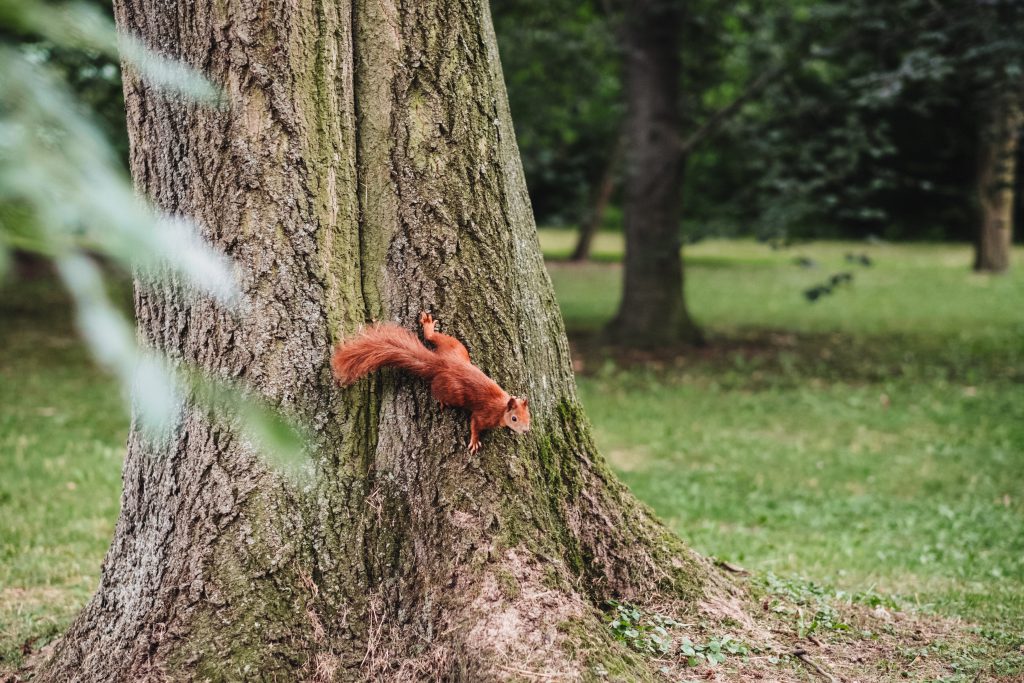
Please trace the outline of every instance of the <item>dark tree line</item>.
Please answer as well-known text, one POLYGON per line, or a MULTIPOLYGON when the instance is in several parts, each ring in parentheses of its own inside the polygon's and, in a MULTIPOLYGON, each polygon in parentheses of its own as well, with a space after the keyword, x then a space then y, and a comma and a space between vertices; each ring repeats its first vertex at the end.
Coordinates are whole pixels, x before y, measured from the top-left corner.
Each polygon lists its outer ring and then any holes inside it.
MULTIPOLYGON (((686 239, 738 230, 740 225, 765 235, 787 231, 791 236, 880 236, 895 239, 973 239, 977 170, 989 104, 1000 92, 1019 100, 1021 89, 1021 4, 1007 1, 942 3, 905 0, 894 3, 770 2, 680 3, 680 135, 686 142, 711 123, 714 144, 689 145, 684 196, 686 239)), ((576 223, 587 215, 615 141, 615 133, 625 111, 623 11, 631 5, 596 2, 583 13, 588 21, 576 21, 568 3, 544 3, 544 12, 532 12, 531 3, 500 0, 494 3, 498 33, 509 70, 510 96, 537 216, 542 224, 576 223), (585 141, 590 153, 564 153, 535 134, 541 125, 573 128, 572 139, 585 141), (595 105, 606 114, 596 126, 592 115, 595 105), (542 86, 561 82, 555 98, 542 86), (571 49, 571 61, 560 56, 571 49)), ((614 204, 622 204, 621 185, 614 204)))
MULTIPOLYGON (((778 239, 879 236, 890 239, 972 239, 976 245, 975 268, 990 271, 1006 270, 1019 206, 1016 171, 1024 94, 1024 3, 1002 0, 938 3, 927 0, 780 3, 767 0, 647 0, 643 2, 496 0, 492 3, 532 205, 540 223, 581 225, 575 259, 586 258, 594 232, 609 224, 624 226, 627 239, 624 300, 609 335, 621 342, 646 345, 696 341, 701 337, 685 308, 680 244, 710 234, 751 234, 778 239)), ((118 67, 105 58, 27 40, 23 46, 55 65, 100 114, 106 131, 126 150, 118 67)))
POLYGON ((1008 268, 1019 182, 1016 172, 1024 93, 1024 4, 1011 0, 941 3, 924 0, 782 3, 750 1, 715 3, 650 0, 645 2, 576 4, 547 3, 534 28, 517 20, 522 3, 495 2, 499 31, 510 66, 510 99, 520 129, 527 170, 541 157, 546 171, 528 178, 540 223, 577 222, 582 226, 574 259, 583 259, 613 195, 623 211, 626 244, 624 301, 608 333, 619 342, 659 346, 701 338, 685 308, 680 244, 705 234, 746 232, 783 241, 811 237, 882 237, 892 239, 973 239, 976 270, 998 272, 1008 268), (548 54, 562 54, 573 44, 573 62, 617 76, 621 86, 598 89, 574 67, 561 82, 557 69, 544 75, 564 84, 554 99, 528 90, 531 69, 548 54), (558 156, 551 145, 533 148, 532 123, 558 124, 558 112, 580 139, 600 140, 585 154, 558 156), (559 38, 543 33, 553 15, 577 18, 560 24, 559 38), (596 104, 603 106, 604 118, 572 117, 596 104), (522 35, 534 36, 530 51, 520 50, 522 35), (615 151, 621 138, 625 144, 621 162, 615 151), (569 176, 590 184, 566 185, 569 176))

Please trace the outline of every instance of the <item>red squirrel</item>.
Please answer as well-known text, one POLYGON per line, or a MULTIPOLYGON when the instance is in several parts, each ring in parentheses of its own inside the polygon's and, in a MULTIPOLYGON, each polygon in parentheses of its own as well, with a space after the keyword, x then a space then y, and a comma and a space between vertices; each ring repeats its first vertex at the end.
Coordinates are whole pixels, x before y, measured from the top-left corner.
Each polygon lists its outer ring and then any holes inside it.
POLYGON ((468 449, 474 454, 480 449, 480 432, 504 426, 519 434, 529 432, 530 416, 527 399, 511 396, 473 364, 464 345, 453 337, 435 332, 435 320, 430 313, 422 312, 419 319, 425 340, 436 348, 431 350, 421 343, 414 333, 394 324, 378 323, 363 330, 359 335, 335 348, 331 361, 334 376, 341 386, 350 385, 362 377, 384 366, 397 367, 431 383, 431 392, 443 407, 450 406, 468 409, 471 413, 471 434, 468 449))

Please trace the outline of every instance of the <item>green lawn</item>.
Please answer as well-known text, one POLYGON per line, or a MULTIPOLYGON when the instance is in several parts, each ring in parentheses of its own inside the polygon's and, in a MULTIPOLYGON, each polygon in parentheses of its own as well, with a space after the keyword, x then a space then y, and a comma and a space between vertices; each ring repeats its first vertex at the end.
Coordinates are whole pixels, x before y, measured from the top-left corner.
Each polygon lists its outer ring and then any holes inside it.
POLYGON ((120 500, 120 472, 128 422, 118 386, 95 369, 72 328, 65 299, 48 279, 0 289, 0 521, 0 671, 19 660, 21 646, 32 637, 37 648, 61 630, 96 588, 101 560, 112 536, 120 500))
MULTIPOLYGON (((594 333, 613 315, 618 298, 620 242, 612 235, 598 236, 600 263, 582 266, 552 263, 552 275, 571 334, 581 353, 580 390, 601 449, 633 489, 696 548, 760 572, 796 574, 843 589, 887 592, 940 613, 962 616, 1002 636, 1008 648, 1020 647, 1024 620, 1024 251, 1017 250, 1017 270, 1002 278, 971 275, 967 246, 817 244, 778 250, 748 241, 705 242, 688 248, 687 288, 691 308, 712 342, 708 349, 645 357, 609 355, 597 346, 594 333), (813 304, 800 292, 842 270, 854 272, 854 282, 813 304), (868 253, 875 263, 871 268, 844 263, 846 252, 868 253), (793 264, 802 255, 820 264, 808 270, 793 264)), ((0 665, 0 670, 18 661, 21 645, 36 636, 37 646, 62 628, 93 590, 118 509, 121 459, 127 424, 119 388, 95 370, 72 331, 64 298, 46 280, 0 289, 0 665)), ((543 230, 541 240, 549 256, 569 251, 572 234, 543 230)))
MULTIPOLYGON (((583 374, 578 384, 601 450, 633 490, 699 550, 752 568, 807 577, 845 589, 896 593, 911 602, 1019 635, 1024 633, 1024 250, 1016 250, 1017 269, 1004 277, 971 274, 969 246, 820 243, 775 250, 752 241, 710 241, 687 248, 687 295, 693 314, 709 333, 710 348, 670 355, 661 354, 621 369, 586 340, 615 313, 621 269, 609 261, 585 266, 551 263, 552 276, 571 335, 584 342, 583 374), (843 269, 854 273, 853 283, 812 304, 801 292, 843 269), (845 253, 869 254, 872 267, 847 264, 845 253), (819 266, 807 269, 794 264, 798 256, 813 259, 819 266)), ((573 235, 545 230, 541 241, 548 255, 566 254, 573 235)), ((603 262, 622 252, 618 236, 603 234, 597 252, 603 262)))

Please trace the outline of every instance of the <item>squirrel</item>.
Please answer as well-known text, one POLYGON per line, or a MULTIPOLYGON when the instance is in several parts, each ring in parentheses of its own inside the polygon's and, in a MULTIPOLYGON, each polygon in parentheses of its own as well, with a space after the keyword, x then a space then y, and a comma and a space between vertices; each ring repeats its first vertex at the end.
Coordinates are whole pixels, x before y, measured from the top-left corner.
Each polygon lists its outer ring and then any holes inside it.
POLYGON ((419 318, 424 338, 435 350, 429 349, 410 331, 391 323, 377 323, 365 329, 356 337, 336 347, 331 358, 332 371, 339 384, 345 386, 384 366, 397 367, 431 383, 431 392, 443 408, 447 406, 463 408, 471 411, 471 433, 468 449, 474 455, 480 448, 480 436, 483 431, 504 426, 519 434, 528 433, 530 426, 529 400, 510 395, 472 363, 464 345, 455 338, 435 331, 435 320, 429 312, 422 312, 419 318))

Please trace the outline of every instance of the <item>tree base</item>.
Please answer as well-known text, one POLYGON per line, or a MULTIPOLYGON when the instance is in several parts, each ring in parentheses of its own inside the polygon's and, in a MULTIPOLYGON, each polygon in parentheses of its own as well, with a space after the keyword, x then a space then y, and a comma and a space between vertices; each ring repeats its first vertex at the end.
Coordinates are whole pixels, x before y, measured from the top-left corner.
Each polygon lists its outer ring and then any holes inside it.
MULTIPOLYGON (((697 560, 708 573, 707 594, 696 600, 661 592, 623 603, 602 602, 553 584, 547 561, 510 550, 483 572, 465 611, 447 614, 440 624, 446 627, 428 642, 372 610, 367 614, 370 637, 356 656, 342 657, 312 629, 307 660, 275 671, 293 680, 328 681, 640 681, 695 680, 848 681, 935 680, 958 668, 970 670, 975 659, 987 644, 958 621, 897 610, 891 604, 872 607, 833 597, 826 600, 797 582, 787 582, 779 592, 730 565, 715 567, 705 560, 697 560), (928 657, 914 655, 927 649, 928 657)), ((196 670, 157 657, 131 673, 132 680, 192 681, 196 670)), ((23 680, 65 680, 42 666, 52 653, 52 645, 30 656, 21 670, 1 679, 5 683, 23 680)), ((126 680, 124 671, 91 669, 66 672, 76 680, 126 680)), ((222 659, 220 680, 238 680, 229 673, 242 671, 243 663, 222 659)), ((251 678, 269 677, 270 670, 244 669, 251 678)), ((465 587, 453 586, 453 597, 465 587)))
POLYGON ((1008 261, 999 261, 995 262, 985 261, 986 262, 976 261, 972 269, 975 273, 984 274, 1001 274, 1006 273, 1009 269, 1009 265, 1008 261))

